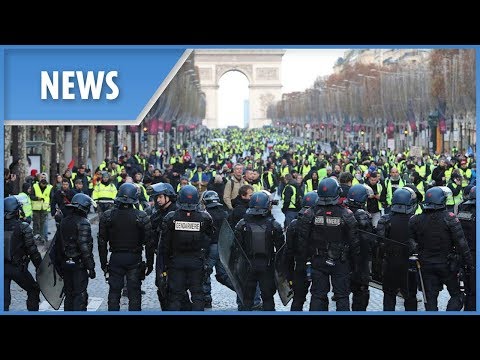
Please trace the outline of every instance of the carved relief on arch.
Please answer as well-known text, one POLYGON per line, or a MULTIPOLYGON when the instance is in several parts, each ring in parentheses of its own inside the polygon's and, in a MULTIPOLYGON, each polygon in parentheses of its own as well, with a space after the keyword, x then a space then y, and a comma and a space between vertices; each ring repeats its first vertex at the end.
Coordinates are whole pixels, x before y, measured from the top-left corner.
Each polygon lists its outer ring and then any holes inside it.
POLYGON ((246 64, 218 64, 220 65, 216 65, 216 83, 218 84, 219 79, 227 72, 230 71, 239 71, 244 74, 247 78, 250 84, 250 86, 253 82, 253 69, 252 65, 246 64))
POLYGON ((200 81, 210 81, 212 78, 212 69, 210 68, 199 68, 199 73, 200 81))

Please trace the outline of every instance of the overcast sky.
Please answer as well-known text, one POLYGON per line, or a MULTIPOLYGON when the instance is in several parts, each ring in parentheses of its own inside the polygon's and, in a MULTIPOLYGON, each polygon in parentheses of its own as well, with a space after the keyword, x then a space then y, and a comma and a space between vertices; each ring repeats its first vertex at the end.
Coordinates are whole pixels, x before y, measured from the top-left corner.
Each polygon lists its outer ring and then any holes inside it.
MULTIPOLYGON (((296 49, 294 50, 287 50, 282 59, 282 69, 281 76, 283 88, 281 93, 286 93, 296 91, 303 91, 312 86, 317 77, 333 73, 333 66, 336 60, 344 55, 345 49, 296 49)), ((244 117, 243 113, 244 105, 244 100, 248 98, 248 81, 244 75, 235 71, 226 73, 219 81, 218 107, 219 123, 223 127, 231 125, 235 125, 243 127, 244 117)))

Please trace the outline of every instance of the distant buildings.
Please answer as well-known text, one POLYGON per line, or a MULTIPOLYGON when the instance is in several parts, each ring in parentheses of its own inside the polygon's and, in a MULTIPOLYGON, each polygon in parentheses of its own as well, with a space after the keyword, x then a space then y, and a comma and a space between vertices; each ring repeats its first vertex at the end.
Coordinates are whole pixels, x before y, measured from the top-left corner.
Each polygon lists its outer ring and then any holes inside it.
POLYGON ((333 69, 336 74, 340 73, 346 65, 352 65, 356 63, 368 64, 371 63, 381 66, 387 66, 396 64, 404 66, 413 65, 417 65, 428 60, 430 49, 353 49, 345 52, 344 56, 337 59, 333 69))

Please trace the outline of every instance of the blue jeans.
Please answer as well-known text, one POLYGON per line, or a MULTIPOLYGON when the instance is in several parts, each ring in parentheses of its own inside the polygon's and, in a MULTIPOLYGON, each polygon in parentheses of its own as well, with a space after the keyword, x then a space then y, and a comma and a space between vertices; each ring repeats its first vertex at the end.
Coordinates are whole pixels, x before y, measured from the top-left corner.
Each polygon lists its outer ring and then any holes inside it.
POLYGON ((203 287, 205 299, 205 302, 212 302, 211 291, 211 281, 210 276, 213 272, 213 268, 215 267, 216 274, 215 276, 217 281, 233 290, 233 286, 219 258, 218 245, 219 244, 215 243, 210 245, 209 256, 207 260, 207 275, 203 287))

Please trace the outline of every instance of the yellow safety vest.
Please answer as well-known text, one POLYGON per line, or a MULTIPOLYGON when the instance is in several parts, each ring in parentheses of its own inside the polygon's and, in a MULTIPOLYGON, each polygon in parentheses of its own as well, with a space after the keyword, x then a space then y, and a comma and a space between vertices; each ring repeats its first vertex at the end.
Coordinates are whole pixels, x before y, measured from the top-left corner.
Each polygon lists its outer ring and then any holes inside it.
POLYGON ((263 188, 263 187, 261 182, 259 182, 255 184, 251 184, 254 189, 254 192, 258 192, 264 189, 263 188))
MULTIPOLYGON (((381 195, 383 188, 382 186, 379 182, 376 184, 377 186, 378 195, 381 195)), ((382 204, 379 199, 378 201, 377 199, 378 205, 379 210, 382 210, 383 208, 382 204)), ((352 185, 353 187, 353 184, 352 185)))
MULTIPOLYGON (((390 177, 389 179, 388 177, 385 181, 387 191, 386 195, 386 199, 387 205, 392 206, 393 188, 390 177)), ((403 188, 405 184, 404 185, 404 181, 400 178, 400 181, 397 187, 397 189, 399 188, 403 188)))
POLYGON ((464 170, 461 168, 459 168, 460 173, 462 176, 463 177, 462 182, 462 187, 465 188, 469 183, 472 175, 471 170, 472 169, 468 169, 468 168, 464 170))
POLYGON ((50 211, 50 194, 53 187, 53 186, 49 184, 48 183, 46 188, 44 189, 43 194, 38 183, 33 184, 33 190, 36 197, 44 200, 32 200, 32 210, 35 211, 50 211))
POLYGON ((296 209, 296 187, 291 185, 292 184, 287 184, 284 188, 282 192, 282 201, 284 201, 285 195, 285 191, 289 185, 292 188, 293 192, 288 208, 291 209, 291 208, 296 209))
POLYGON ((425 192, 424 183, 425 182, 421 181, 416 185, 415 185, 417 189, 422 195, 425 200, 425 192))
POLYGON ((22 208, 25 215, 25 217, 31 217, 33 213, 32 210, 32 201, 30 197, 26 194, 23 192, 22 191, 19 195, 23 194, 26 195, 27 199, 27 203, 23 204, 22 208))
POLYGON ((452 172, 453 172, 453 168, 451 167, 445 171, 445 178, 446 180, 444 181, 448 182, 450 180, 452 172))
POLYGON ((415 216, 416 215, 423 213, 423 211, 421 207, 422 206, 418 206, 415 212, 415 216))
POLYGON ((289 174, 290 170, 288 165, 283 168, 281 168, 280 173, 281 177, 285 177, 285 175, 289 174))
POLYGON ((105 185, 102 183, 98 183, 94 188, 92 196, 93 200, 104 199, 115 199, 115 198, 117 194, 117 189, 111 182, 109 185, 105 185))
POLYGON ((317 171, 318 177, 319 182, 326 177, 327 177, 327 170, 326 168, 322 168, 317 171))
POLYGON ((303 165, 301 174, 304 178, 310 171, 311 169, 311 166, 309 165, 303 165))
MULTIPOLYGON (((460 192, 455 196, 448 196, 447 198, 446 205, 451 205, 460 204, 463 200, 463 193, 461 189, 460 192)), ((453 188, 457 188, 459 185, 452 183, 453 188)))
MULTIPOLYGON (((306 191, 305 189, 306 193, 313 191, 315 191, 318 189, 314 189, 313 186, 313 179, 309 179, 305 182, 306 186, 306 191)), ((318 184, 317 185, 318 187, 318 184)))

